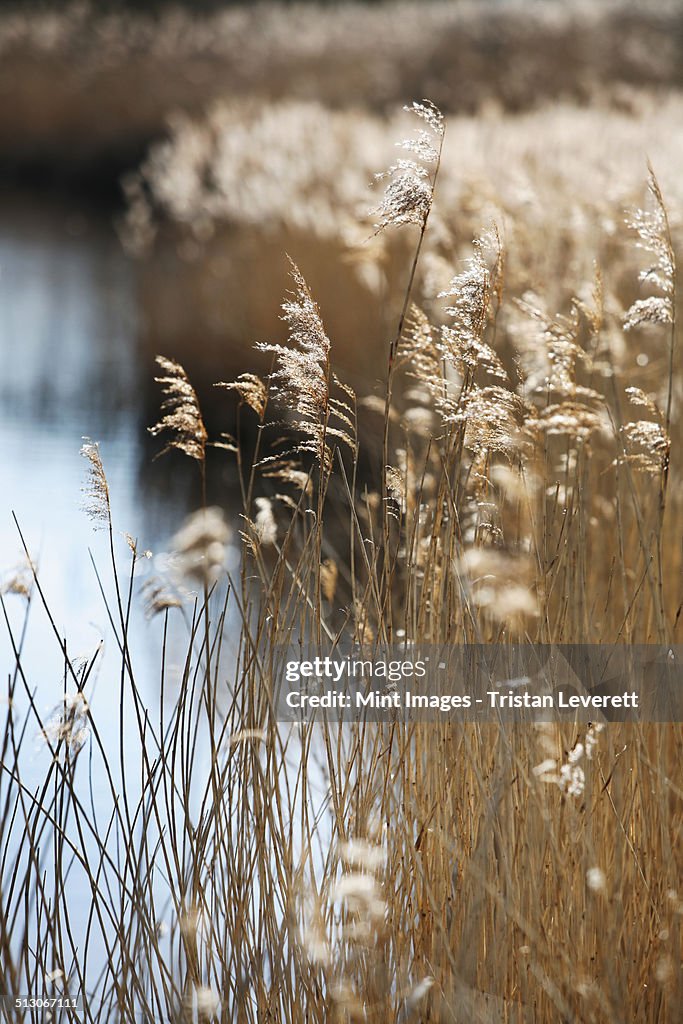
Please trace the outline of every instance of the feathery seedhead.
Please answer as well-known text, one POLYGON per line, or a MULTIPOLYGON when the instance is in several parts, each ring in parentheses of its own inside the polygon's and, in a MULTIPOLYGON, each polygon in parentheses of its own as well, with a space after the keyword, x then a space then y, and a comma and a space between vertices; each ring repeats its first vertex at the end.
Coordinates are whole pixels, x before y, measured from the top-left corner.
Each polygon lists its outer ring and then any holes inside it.
POLYGON ((282 481, 295 487, 303 492, 310 493, 311 489, 311 475, 305 471, 297 460, 291 458, 274 456, 267 456, 258 463, 263 477, 282 481))
POLYGON ((441 292, 438 297, 453 300, 444 312, 451 318, 451 325, 442 329, 440 349, 444 357, 452 363, 462 375, 466 370, 475 371, 480 364, 490 375, 507 380, 507 375, 498 356, 482 339, 491 314, 491 298, 500 291, 504 260, 500 237, 495 227, 473 239, 473 252, 467 261, 465 271, 453 277, 448 288, 441 292))
POLYGON ((330 344, 318 308, 298 267, 290 260, 290 271, 295 287, 291 297, 283 303, 283 319, 288 326, 289 346, 259 343, 257 349, 276 355, 276 367, 270 376, 271 394, 298 417, 293 426, 304 435, 304 440, 297 446, 298 450, 313 452, 323 464, 324 456, 322 450, 325 424, 328 412, 329 392, 329 362, 330 344))
MULTIPOLYGON (((197 986, 194 990, 194 998, 196 1006, 197 1019, 200 1024, 207 1024, 211 1021, 216 1019, 221 1007, 221 998, 215 990, 208 986, 197 986)), ((189 1015, 192 1016, 192 997, 188 995, 186 1004, 189 1015)))
MULTIPOLYGON (((444 364, 444 356, 438 328, 432 325, 425 313, 413 304, 407 316, 399 347, 398 365, 405 366, 405 373, 419 382, 420 387, 412 389, 412 399, 417 403, 404 413, 403 425, 429 437, 433 428, 432 420, 434 410, 440 415, 443 423, 452 422, 458 410, 460 387, 451 379, 444 364)), ((377 410, 383 413, 383 406, 377 410)))
POLYGON ((635 470, 655 474, 663 470, 668 466, 671 446, 671 437, 662 422, 662 416, 654 397, 646 394, 638 387, 628 387, 625 392, 631 404, 646 408, 653 418, 652 420, 638 420, 625 423, 620 429, 624 439, 625 451, 620 461, 629 463, 635 470))
POLYGON ((375 874, 386 866, 386 851, 384 847, 359 838, 353 838, 341 844, 340 849, 340 856, 343 861, 350 866, 360 870, 375 874))
POLYGON ((26 598, 30 597, 35 578, 36 570, 34 565, 27 555, 18 564, 4 572, 0 578, 0 595, 13 594, 26 598))
POLYGON ((111 526, 111 515, 109 489, 99 449, 99 444, 86 437, 79 453, 89 462, 87 481, 82 491, 84 498, 83 508, 91 519, 97 524, 104 526, 111 526))
POLYGON ((532 589, 533 567, 531 561, 523 555, 514 555, 495 548, 471 547, 466 549, 454 567, 461 580, 466 581, 473 603, 499 622, 516 626, 525 620, 539 615, 538 601, 532 589))
POLYGON ((527 402, 515 393, 497 385, 482 388, 474 385, 452 418, 452 422, 462 422, 465 427, 465 445, 475 453, 498 454, 512 460, 530 448, 537 424, 535 412, 527 402))
POLYGON ((380 205, 373 212, 381 217, 376 226, 376 234, 390 226, 396 227, 407 224, 423 225, 430 211, 432 202, 432 189, 427 169, 411 160, 399 160, 385 172, 377 175, 377 181, 389 177, 380 205))
POLYGON ((662 193, 652 166, 648 164, 648 189, 653 201, 653 208, 647 211, 640 209, 634 211, 627 221, 630 227, 637 231, 640 239, 639 246, 655 256, 655 262, 652 266, 641 271, 640 281, 651 281, 667 294, 672 294, 674 289, 675 259, 669 229, 667 212, 662 193))
POLYGON ((412 1015, 416 1013, 420 1005, 435 983, 434 977, 427 976, 411 988, 406 997, 406 1010, 412 1015))
POLYGON ((151 619, 158 614, 173 608, 178 608, 182 606, 182 602, 180 596, 172 590, 168 582, 158 577, 154 577, 146 581, 142 588, 146 619, 151 619))
POLYGON ((245 515, 243 517, 249 530, 241 531, 241 537, 249 549, 256 554, 261 547, 275 544, 277 540, 277 524, 274 514, 272 501, 265 497, 256 497, 255 502, 257 510, 254 520, 245 515))
POLYGON ((214 386, 236 391, 239 395, 241 400, 254 410, 261 420, 264 417, 268 394, 266 386, 258 376, 250 373, 242 373, 234 382, 218 382, 214 386))
POLYGON ((253 524, 255 533, 259 543, 263 545, 271 545, 275 543, 277 538, 277 526, 273 510, 272 502, 268 498, 262 497, 256 497, 255 502, 258 511, 253 524))
POLYGON ((382 896, 379 884, 373 874, 357 871, 353 871, 342 875, 340 879, 332 888, 330 894, 331 901, 343 903, 348 911, 367 919, 368 923, 384 921, 386 910, 386 904, 382 896))
POLYGON ((637 387, 626 387, 625 392, 632 405, 645 407, 652 416, 660 418, 660 414, 654 396, 646 394, 643 390, 637 387))
POLYGON ((527 293, 516 303, 517 307, 537 325, 538 334, 533 338, 534 346, 546 361, 544 377, 537 387, 538 394, 544 396, 551 391, 570 398, 600 398, 596 392, 580 387, 576 382, 577 366, 582 363, 590 364, 588 355, 577 341, 580 325, 581 304, 573 300, 569 315, 549 316, 534 293, 527 293))
POLYGON ((322 563, 320 567, 320 576, 322 593, 326 601, 331 604, 334 600, 336 592, 339 573, 338 565, 333 559, 327 558, 322 563))
POLYGON ((515 304, 537 327, 529 336, 526 355, 531 357, 531 365, 526 364, 527 385, 534 394, 538 403, 546 402, 550 392, 555 399, 538 411, 537 428, 546 435, 565 435, 582 443, 588 442, 595 433, 611 434, 610 422, 605 410, 604 397, 596 390, 577 383, 577 372, 580 365, 593 369, 591 355, 577 342, 583 317, 587 323, 592 338, 597 337, 602 321, 602 297, 600 276, 596 280, 593 305, 589 307, 575 298, 572 302, 569 315, 550 316, 533 293, 527 293, 515 304))
POLYGON ((415 101, 410 105, 406 105, 403 109, 407 112, 413 114, 425 122, 433 136, 438 137, 443 137, 445 130, 445 123, 443 115, 437 106, 425 98, 421 103, 415 101))
POLYGON ((214 584, 219 577, 225 563, 226 547, 230 538, 230 530, 225 522, 222 510, 214 506, 196 512, 189 517, 173 539, 172 546, 175 567, 179 575, 207 585, 214 584))
POLYGON ((404 473, 398 468, 391 466, 386 466, 386 485, 388 494, 397 504, 402 512, 405 512, 407 508, 406 495, 406 482, 404 473))
POLYGON ((623 323, 626 331, 647 325, 665 325, 673 323, 673 305, 668 295, 660 295, 636 300, 631 306, 626 314, 623 323))
MULTIPOLYGON (((408 374, 423 383, 431 393, 442 374, 442 360, 439 348, 437 330, 430 322, 425 312, 413 303, 407 314, 405 327, 401 339, 399 349, 399 365, 405 363, 408 374)), ((384 413, 384 404, 380 403, 376 411, 384 413)), ((368 404, 368 400, 364 399, 364 404, 368 404)))
POLYGON ((299 939, 303 950, 311 962, 322 967, 327 967, 332 963, 333 952, 328 938, 324 914, 319 898, 309 890, 296 892, 296 914, 300 918, 299 931, 299 939))
POLYGON ((499 292, 503 263, 502 247, 496 229, 477 237, 473 243, 474 250, 463 273, 453 277, 447 289, 439 293, 439 297, 451 300, 445 311, 451 322, 438 329, 430 323, 425 314, 414 305, 410 310, 399 351, 402 362, 407 365, 407 372, 421 382, 432 397, 434 404, 444 423, 452 423, 461 418, 460 387, 454 393, 452 369, 459 378, 472 378, 477 370, 481 369, 491 376, 506 380, 507 374, 497 354, 484 340, 484 334, 492 314, 491 307, 492 299, 499 292))
POLYGON ((290 296, 282 305, 283 312, 282 319, 287 325, 291 345, 306 353, 317 362, 327 360, 331 346, 323 325, 318 306, 313 299, 307 284, 297 265, 290 259, 290 274, 295 286, 290 296))
POLYGON ((568 436, 582 442, 586 441, 595 433, 610 433, 609 421, 601 410, 591 409, 588 405, 573 401, 565 401, 548 405, 539 413, 537 422, 539 430, 550 436, 555 435, 568 436))
POLYGON ((42 732, 45 742, 52 746, 64 745, 64 749, 68 759, 73 759, 82 748, 89 734, 88 717, 88 705, 84 694, 80 691, 75 694, 64 694, 63 700, 53 711, 42 732))
POLYGON ((652 206, 649 210, 637 209, 626 218, 627 225, 637 232, 639 240, 636 245, 651 255, 654 261, 638 275, 640 281, 651 285, 663 294, 635 301, 624 317, 624 329, 629 330, 646 325, 671 324, 673 320, 673 297, 675 290, 675 258, 664 200, 653 169, 649 164, 648 190, 652 199, 652 206))
POLYGON ((651 474, 659 473, 668 466, 671 444, 671 440, 669 435, 660 423, 652 420, 638 420, 625 423, 621 429, 625 444, 626 451, 621 461, 628 462, 634 469, 651 474))
POLYGON ((586 873, 586 882, 589 889, 593 891, 601 893, 606 891, 606 876, 604 871, 599 866, 595 866, 588 869, 586 873))
MULTIPOLYGON (((585 791, 586 775, 581 763, 583 759, 592 760, 594 751, 598 743, 598 736, 604 727, 601 723, 593 723, 587 730, 584 743, 577 741, 568 754, 565 762, 558 766, 558 761, 554 755, 534 767, 533 773, 541 782, 557 785, 566 796, 581 797, 585 791)), ((549 733, 546 733, 546 748, 549 753, 554 754, 554 743, 549 733)), ((596 874, 594 880, 596 884, 592 886, 589 878, 589 886, 596 889, 600 888, 600 880, 596 874)), ((549 723, 539 724, 539 728, 550 730, 549 723)))
POLYGON ((371 212, 380 217, 375 226, 376 234, 391 226, 397 227, 406 224, 413 224, 424 227, 433 202, 435 176, 439 161, 445 128, 443 117, 440 111, 428 101, 403 108, 419 118, 427 127, 418 130, 414 138, 406 139, 396 145, 414 155, 418 159, 400 159, 386 171, 376 175, 376 180, 388 179, 382 199, 378 207, 371 212))
POLYGON ((579 797, 583 794, 585 787, 585 772, 578 764, 574 764, 567 762, 561 766, 559 777, 559 786, 561 790, 569 796, 579 797))
POLYGON ((276 366, 270 376, 270 394, 295 415, 292 426, 304 436, 294 449, 300 453, 309 453, 314 455, 320 467, 327 471, 331 468, 332 454, 326 440, 336 438, 353 449, 355 445, 350 405, 342 399, 332 397, 330 393, 331 381, 347 395, 353 396, 352 390, 344 385, 331 373, 329 361, 331 344, 325 330, 319 310, 299 269, 290 258, 290 272, 295 286, 290 298, 283 303, 283 319, 288 327, 289 346, 259 343, 256 349, 275 354, 276 366))
POLYGON ((155 381, 161 384, 165 397, 160 407, 164 415, 158 423, 147 429, 154 437, 168 431, 170 439, 160 456, 175 448, 197 461, 204 462, 207 436, 196 393, 182 366, 174 361, 158 355, 155 360, 166 376, 156 377, 155 381))

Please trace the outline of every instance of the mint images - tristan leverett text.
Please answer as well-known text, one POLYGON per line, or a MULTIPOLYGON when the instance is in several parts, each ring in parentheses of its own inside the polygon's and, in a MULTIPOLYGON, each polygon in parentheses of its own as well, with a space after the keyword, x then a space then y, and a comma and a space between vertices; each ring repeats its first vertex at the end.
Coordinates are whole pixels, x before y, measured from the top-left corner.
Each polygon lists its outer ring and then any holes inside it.
POLYGON ((487 692, 485 697, 475 697, 469 694, 417 694, 407 690, 402 693, 396 690, 347 693, 330 690, 319 694, 308 694, 293 690, 286 695, 286 705, 293 709, 397 709, 434 709, 444 711, 486 704, 488 708, 527 709, 591 709, 621 708, 638 709, 640 696, 633 690, 618 694, 579 694, 561 691, 552 694, 504 693, 497 690, 487 692))

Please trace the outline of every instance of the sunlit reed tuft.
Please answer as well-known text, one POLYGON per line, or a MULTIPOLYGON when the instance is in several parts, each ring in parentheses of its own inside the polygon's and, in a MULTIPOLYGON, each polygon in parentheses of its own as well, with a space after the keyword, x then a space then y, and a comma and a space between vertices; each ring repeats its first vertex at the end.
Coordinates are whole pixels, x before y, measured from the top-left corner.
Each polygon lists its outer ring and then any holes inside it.
POLYGON ((200 462, 204 462, 207 439, 207 434, 201 413, 197 395, 181 365, 160 355, 155 360, 165 375, 154 379, 161 384, 164 397, 161 407, 164 416, 153 426, 147 429, 154 437, 166 432, 170 436, 167 444, 160 454, 176 449, 200 462))

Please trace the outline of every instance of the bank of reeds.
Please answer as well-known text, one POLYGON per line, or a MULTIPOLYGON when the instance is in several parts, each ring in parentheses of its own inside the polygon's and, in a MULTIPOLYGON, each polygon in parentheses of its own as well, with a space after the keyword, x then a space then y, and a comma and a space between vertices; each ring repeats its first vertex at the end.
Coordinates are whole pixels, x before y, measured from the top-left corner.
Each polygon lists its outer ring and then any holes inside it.
MULTIPOLYGON (((269 105, 232 102, 197 120, 177 118, 166 141, 152 149, 137 174, 126 178, 129 203, 123 237, 145 255, 138 262, 142 347, 150 363, 159 350, 181 362, 197 385, 209 419, 217 421, 212 381, 248 371, 266 372, 269 361, 252 350, 255 340, 285 340, 279 307, 287 283, 287 253, 302 267, 334 343, 334 363, 347 382, 382 394, 386 342, 400 315, 412 253, 407 232, 375 233, 367 212, 382 190, 368 187, 376 168, 393 160, 394 142, 406 129, 402 114, 385 121, 359 111, 329 111, 318 103, 285 101, 269 105)), ((674 232, 678 232, 683 201, 677 169, 683 156, 676 125, 682 116, 680 97, 637 93, 620 112, 558 104, 517 116, 450 117, 439 181, 439 195, 417 270, 417 295, 436 296, 470 253, 472 238, 496 222, 507 251, 504 304, 496 328, 500 348, 513 344, 515 301, 531 291, 541 295, 549 311, 568 310, 575 295, 589 302, 595 260, 603 270, 603 302, 608 315, 603 338, 625 383, 649 389, 664 372, 657 335, 640 333, 627 345, 623 331, 611 329, 638 296, 638 253, 624 224, 625 211, 641 203, 644 168, 650 157, 667 198, 674 232)))
POLYGON ((112 587, 102 586, 117 651, 120 719, 102 722, 89 699, 100 653, 75 663, 31 563, 4 581, 2 604, 15 655, 8 672, 0 783, 2 991, 19 994, 81 993, 84 1012, 64 1011, 71 1020, 392 1021, 675 1022, 683 1003, 680 724, 438 724, 284 725, 275 716, 273 682, 280 644, 312 640, 330 644, 514 642, 671 643, 680 638, 681 576, 680 376, 676 356, 676 266, 666 205, 653 170, 644 207, 631 215, 633 239, 644 251, 642 291, 621 325, 604 308, 602 274, 596 270, 590 299, 575 300, 559 315, 531 295, 515 304, 505 347, 497 334, 506 304, 504 247, 494 228, 480 236, 440 297, 419 294, 417 268, 437 198, 444 123, 435 107, 416 105, 418 130, 386 177, 375 218, 378 231, 404 231, 413 251, 403 271, 404 312, 386 341, 385 397, 356 395, 334 370, 334 344, 300 268, 294 265, 283 311, 288 343, 266 346, 272 372, 223 382, 240 407, 237 436, 208 436, 197 397, 181 366, 162 358, 163 416, 154 430, 198 464, 198 503, 201 507, 207 445, 216 444, 238 462, 242 487, 241 570, 227 577, 222 564, 229 531, 219 511, 202 507, 174 538, 174 574, 145 583, 147 606, 163 636, 158 701, 147 703, 129 639, 141 553, 132 539, 120 553, 100 449, 88 441, 88 509, 110 538, 112 587), (51 624, 66 697, 46 719, 23 667, 30 632, 8 610, 10 600, 41 605, 51 624), (626 391, 613 340, 651 331, 662 378, 626 391), (376 417, 377 467, 362 463, 357 409, 376 417), (247 416, 258 431, 257 453, 248 464, 238 434, 247 416), (38 777, 24 754, 38 732, 44 745, 38 777), (185 636, 183 663, 171 666, 168 650, 185 636))
POLYGON ((446 111, 474 113, 491 104, 510 111, 522 111, 562 97, 589 104, 598 96, 619 103, 629 88, 679 88, 681 84, 681 1, 536 3, 493 0, 483 3, 404 2, 319 4, 267 2, 219 5, 211 12, 192 4, 160 5, 156 17, 137 5, 101 4, 87 0, 55 5, 14 2, 0 10, 0 141, 3 166, 32 166, 56 177, 88 173, 93 186, 135 164, 151 141, 165 135, 167 117, 179 110, 197 117, 217 100, 251 97, 266 103, 283 97, 302 98, 314 95, 325 105, 387 111, 411 95, 431 95, 446 111))

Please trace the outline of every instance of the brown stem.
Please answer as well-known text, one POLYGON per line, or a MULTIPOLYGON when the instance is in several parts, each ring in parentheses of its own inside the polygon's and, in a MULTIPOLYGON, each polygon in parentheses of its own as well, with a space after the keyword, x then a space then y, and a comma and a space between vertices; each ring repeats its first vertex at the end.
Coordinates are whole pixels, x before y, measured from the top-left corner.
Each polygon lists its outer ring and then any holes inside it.
POLYGON ((383 521, 384 565, 385 593, 383 603, 388 610, 388 640, 391 633, 391 608, 389 591, 390 587, 389 526, 387 472, 389 461, 389 432, 391 405, 393 393, 393 378, 396 365, 396 359, 409 307, 418 265, 432 207, 441 160, 445 131, 441 137, 437 160, 432 181, 430 202, 422 222, 420 233, 413 260, 396 333, 390 345, 389 352, 384 417, 382 465, 382 499, 383 521))

